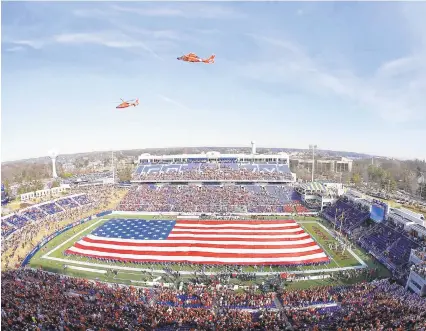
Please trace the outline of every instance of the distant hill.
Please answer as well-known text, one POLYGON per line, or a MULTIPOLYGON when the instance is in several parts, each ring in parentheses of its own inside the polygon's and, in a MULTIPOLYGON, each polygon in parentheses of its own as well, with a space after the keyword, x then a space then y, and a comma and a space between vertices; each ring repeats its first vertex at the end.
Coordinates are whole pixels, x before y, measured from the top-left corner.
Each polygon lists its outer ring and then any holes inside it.
MULTIPOLYGON (((132 156, 136 157, 143 153, 149 153, 155 155, 161 155, 180 154, 184 153, 191 154, 195 154, 210 151, 217 151, 221 153, 251 153, 251 147, 222 147, 202 146, 200 147, 187 147, 165 148, 151 148, 114 151, 116 158, 121 156, 128 157, 132 156)), ((90 160, 97 160, 111 157, 111 151, 95 151, 93 152, 58 155, 58 161, 67 162, 80 158, 87 158, 90 160)), ((340 157, 345 157, 357 159, 376 157, 372 155, 354 152, 341 151, 323 150, 318 149, 315 153, 319 156, 340 157)), ((50 158, 46 156, 43 157, 2 162, 2 166, 17 164, 45 164, 50 163, 50 158)), ((257 147, 257 153, 263 154, 266 153, 273 153, 284 152, 291 153, 295 152, 308 153, 309 149, 285 148, 271 148, 257 147)))

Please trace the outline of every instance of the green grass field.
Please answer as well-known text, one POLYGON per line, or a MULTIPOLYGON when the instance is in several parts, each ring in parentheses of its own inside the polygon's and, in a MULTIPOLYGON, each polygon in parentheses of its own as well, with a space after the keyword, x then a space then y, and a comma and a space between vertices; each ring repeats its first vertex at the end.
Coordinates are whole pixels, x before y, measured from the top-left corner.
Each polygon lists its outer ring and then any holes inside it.
MULTIPOLYGON (((137 285, 144 285, 144 281, 152 281, 162 275, 162 281, 167 282, 167 276, 159 272, 164 268, 158 264, 110 263, 78 256, 65 256, 63 252, 84 236, 88 234, 107 221, 112 218, 126 218, 159 219, 159 216, 124 215, 108 215, 75 227, 63 233, 46 244, 30 261, 30 267, 37 268, 41 267, 47 271, 91 279, 98 279, 103 281, 137 285), (75 267, 92 269, 92 271, 71 269, 75 267), (45 254, 52 259, 61 259, 61 261, 44 258, 45 254), (107 271, 112 269, 116 270, 117 274, 107 271), (92 272, 93 270, 103 272, 103 273, 92 272), (125 266, 126 270, 119 270, 125 266), (64 269, 64 265, 69 266, 64 269)), ((337 243, 322 223, 311 217, 296 217, 295 219, 317 242, 332 260, 327 265, 315 266, 289 267, 285 268, 275 267, 265 267, 264 272, 275 272, 286 271, 319 273, 323 269, 338 269, 348 267, 358 267, 362 266, 377 267, 368 255, 358 248, 352 247, 353 254, 347 250, 330 248, 337 243)), ((291 284, 295 287, 302 287, 314 285, 330 285, 330 280, 310 280, 291 284)), ((172 265, 173 270, 185 272, 193 272, 201 269, 198 265, 182 266, 172 265)), ((260 270, 253 267, 244 267, 244 272, 255 272, 260 270)), ((215 272, 220 271, 220 268, 211 267, 205 271, 215 272)), ((192 275, 181 275, 183 281, 192 275)), ((382 276, 386 276, 384 267, 380 272, 382 276)), ((172 217, 162 216, 161 219, 176 219, 172 217)), ((288 219, 288 217, 277 217, 275 218, 288 219)), ((274 219, 274 217, 268 217, 268 219, 274 219)))

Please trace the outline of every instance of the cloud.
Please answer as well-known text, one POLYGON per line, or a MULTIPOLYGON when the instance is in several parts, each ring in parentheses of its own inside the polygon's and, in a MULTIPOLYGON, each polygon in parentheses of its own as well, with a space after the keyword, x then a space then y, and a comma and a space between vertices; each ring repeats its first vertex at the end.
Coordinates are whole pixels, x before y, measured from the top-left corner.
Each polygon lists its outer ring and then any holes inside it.
POLYGON ((87 9, 79 8, 81 9, 76 9, 71 11, 74 16, 85 18, 102 18, 109 17, 115 14, 112 12, 100 9, 87 9))
POLYGON ((159 19, 176 18, 199 18, 203 19, 208 18, 235 18, 242 17, 245 15, 235 11, 231 8, 214 5, 192 4, 184 4, 174 7, 160 6, 162 7, 143 4, 139 5, 135 4, 134 7, 122 5, 110 5, 96 9, 86 9, 84 8, 76 9, 72 12, 74 16, 90 19, 98 19, 115 31, 120 31, 125 34, 129 35, 138 40, 142 39, 146 41, 145 45, 152 45, 151 49, 156 49, 157 54, 163 50, 168 53, 179 51, 183 41, 198 45, 204 44, 207 36, 217 35, 221 31, 217 29, 194 29, 186 30, 185 28, 177 29, 150 29, 142 28, 137 24, 131 24, 132 20, 137 19, 141 19, 137 16, 152 17, 158 17, 159 19))
POLYGON ((239 74, 246 77, 265 82, 281 84, 298 87, 312 94, 340 97, 378 114, 389 121, 402 122, 419 119, 425 116, 426 100, 423 96, 426 85, 426 66, 420 61, 420 57, 414 55, 384 63, 368 78, 358 76, 349 69, 341 69, 326 67, 318 60, 311 56, 300 46, 288 40, 277 39, 252 34, 248 35, 259 46, 265 59, 240 66, 239 74))
POLYGON ((15 41, 9 41, 12 43, 16 45, 21 45, 33 48, 34 49, 41 49, 46 43, 46 41, 42 40, 17 40, 15 41))
POLYGON ((59 43, 74 44, 88 43, 92 44, 96 44, 112 48, 142 49, 157 58, 163 60, 163 58, 157 54, 154 50, 145 43, 140 40, 136 40, 125 35, 120 33, 106 32, 99 33, 83 33, 65 34, 57 35, 53 38, 55 42, 59 43))
POLYGON ((155 30, 136 28, 133 26, 127 25, 122 23, 116 22, 111 21, 110 23, 119 30, 126 31, 124 32, 133 34, 138 37, 142 36, 142 37, 146 38, 159 40, 160 39, 165 40, 178 41, 182 39, 182 34, 175 30, 155 30))
POLYGON ((67 44, 81 44, 85 43, 102 45, 107 47, 116 48, 123 48, 140 47, 142 44, 127 37, 123 35, 119 34, 115 34, 107 32, 101 33, 75 33, 61 34, 53 36, 52 42, 67 44))
POLYGON ((16 52, 25 51, 26 48, 21 46, 16 46, 8 48, 4 51, 9 52, 16 52))
MULTIPOLYGON (((102 31, 104 32, 70 33, 65 33, 54 35, 53 36, 39 39, 27 40, 16 40, 11 42, 14 44, 28 46, 35 49, 40 49, 48 45, 57 44, 70 44, 68 45, 87 44, 99 45, 111 48, 125 49, 129 51, 142 50, 161 60, 163 59, 156 51, 145 42, 140 39, 134 39, 123 33, 112 31, 102 31)), ((160 48, 166 48, 172 46, 172 45, 162 42, 157 41, 152 43, 160 48)), ((165 36, 164 32, 160 31, 156 37, 165 36)), ((150 33, 146 32, 146 36, 150 33)))
POLYGON ((163 100, 180 108, 186 111, 191 111, 191 109, 185 105, 175 100, 161 94, 157 94, 158 97, 163 100))
POLYGON ((217 5, 208 5, 197 3, 193 3, 178 7, 180 8, 162 6, 156 7, 147 6, 145 9, 144 6, 138 7, 130 7, 119 5, 112 5, 111 9, 122 12, 135 14, 140 16, 155 17, 166 17, 202 19, 234 19, 247 17, 243 12, 236 11, 231 8, 217 5))

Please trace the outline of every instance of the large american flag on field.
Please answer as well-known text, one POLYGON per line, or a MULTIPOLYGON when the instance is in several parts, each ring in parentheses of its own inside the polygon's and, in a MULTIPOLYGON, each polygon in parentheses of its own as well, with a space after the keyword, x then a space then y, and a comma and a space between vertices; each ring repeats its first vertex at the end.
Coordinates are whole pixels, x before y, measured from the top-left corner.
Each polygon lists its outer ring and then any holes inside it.
POLYGON ((250 220, 244 221, 192 220, 149 220, 127 219, 112 219, 75 243, 66 253, 105 259, 140 262, 187 262, 199 264, 276 265, 300 264, 326 262, 330 259, 311 237, 294 220, 274 220, 262 221, 250 220))

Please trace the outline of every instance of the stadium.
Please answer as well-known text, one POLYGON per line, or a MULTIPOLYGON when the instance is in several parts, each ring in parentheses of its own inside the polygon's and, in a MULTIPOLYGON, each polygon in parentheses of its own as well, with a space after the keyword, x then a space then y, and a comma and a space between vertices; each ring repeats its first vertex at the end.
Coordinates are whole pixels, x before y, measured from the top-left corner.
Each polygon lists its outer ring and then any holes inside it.
POLYGON ((348 4, 192 3, 46 3, 2 2, 2 93, 1 250, 1 330, 74 331, 426 331, 426 160, 422 159, 424 130, 425 44, 422 4, 348 4))
MULTIPOLYGON (((47 283, 54 288, 69 281, 65 295, 77 298, 88 298, 87 307, 106 304, 102 296, 125 296, 117 302, 142 312, 143 318, 122 311, 122 320, 136 328, 161 330, 218 329, 237 330, 244 329, 333 330, 339 327, 350 328, 366 317, 362 314, 349 321, 344 317, 367 296, 379 301, 389 300, 402 309, 414 309, 404 303, 418 300, 410 319, 417 327, 424 316, 426 281, 423 267, 425 257, 422 247, 426 233, 424 218, 403 209, 392 209, 387 204, 335 183, 298 183, 296 175, 289 170, 289 158, 285 153, 266 155, 257 154, 254 146, 251 155, 211 152, 201 155, 184 154, 167 156, 141 155, 135 161, 131 184, 99 183, 99 176, 93 176, 82 186, 77 183, 43 191, 30 192, 20 197, 27 202, 29 197, 44 196, 48 200, 17 211, 2 218, 2 263, 23 238, 29 238, 33 228, 46 226, 50 231, 24 256, 19 256, 17 265, 2 275, 2 286, 18 285, 15 289, 47 283), (57 223, 71 216, 71 221, 62 227, 57 223), (204 316, 202 320, 195 319, 193 314, 204 316), (229 317, 236 318, 238 322, 227 321, 229 317), (49 200, 60 192, 62 197, 49 200), (144 319, 154 313, 154 320, 144 319)), ((91 318, 85 322, 72 321, 69 325, 101 325, 96 319, 91 318)), ((107 323, 109 328, 123 328, 116 319, 107 323)), ((3 325, 11 328, 26 324, 18 321, 3 325)), ((394 311, 395 319, 403 323, 401 312, 394 311)))

